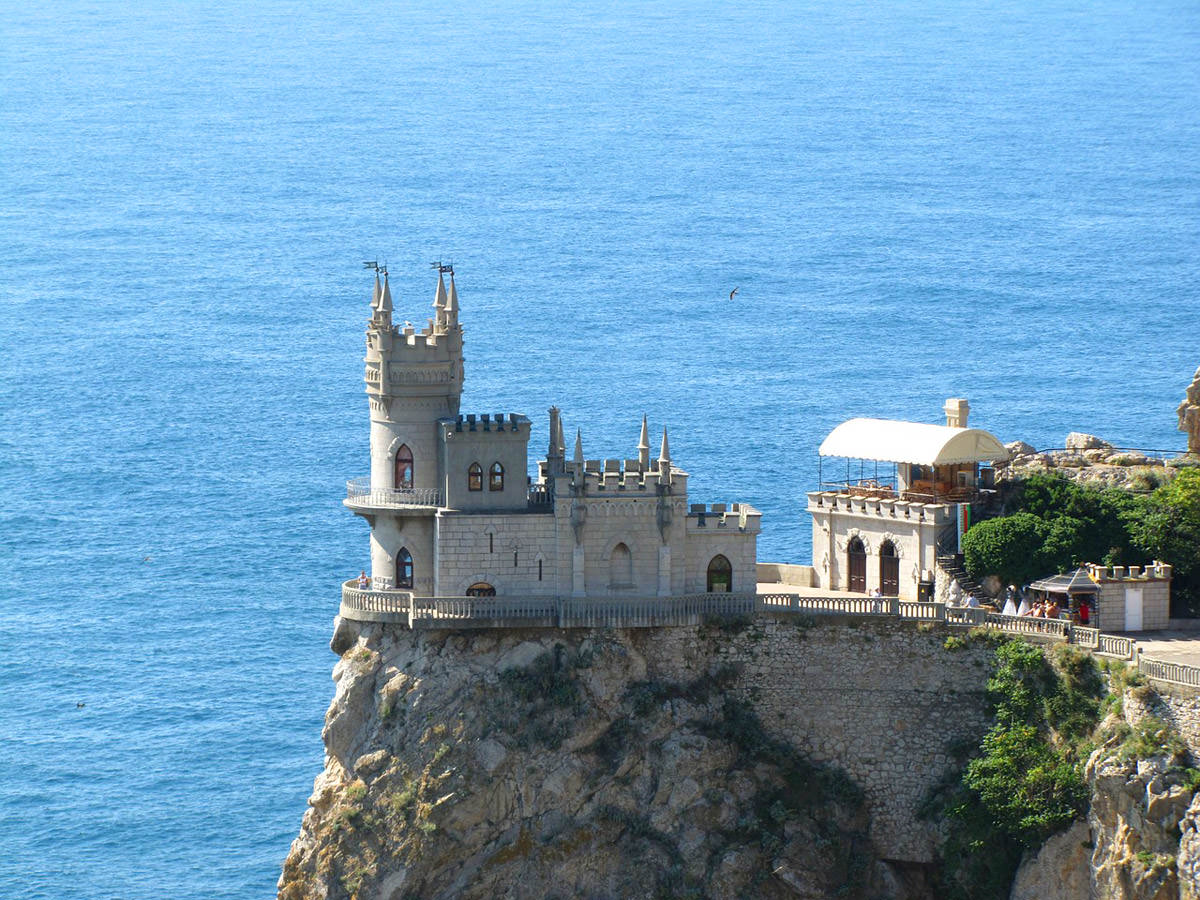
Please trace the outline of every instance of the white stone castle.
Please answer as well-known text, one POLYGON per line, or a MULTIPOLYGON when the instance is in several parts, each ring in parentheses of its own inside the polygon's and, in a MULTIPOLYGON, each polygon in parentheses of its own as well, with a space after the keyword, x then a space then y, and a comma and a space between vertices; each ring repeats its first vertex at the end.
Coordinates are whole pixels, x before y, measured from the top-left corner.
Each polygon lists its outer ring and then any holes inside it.
POLYGON ((370 476, 349 483, 345 505, 370 522, 371 565, 366 584, 347 583, 343 591, 343 614, 386 621, 423 598, 661 598, 755 590, 756 542, 762 514, 745 504, 688 504, 686 473, 672 463, 665 427, 657 459, 651 460, 647 423, 643 418, 636 458, 585 460, 579 432, 568 460, 558 408, 549 409, 549 445, 533 479, 528 474, 529 419, 517 413, 460 413, 464 373, 463 336, 453 269, 440 264, 432 317, 423 330, 392 325, 393 303, 387 277, 376 276, 366 337, 365 378, 370 411, 370 476))

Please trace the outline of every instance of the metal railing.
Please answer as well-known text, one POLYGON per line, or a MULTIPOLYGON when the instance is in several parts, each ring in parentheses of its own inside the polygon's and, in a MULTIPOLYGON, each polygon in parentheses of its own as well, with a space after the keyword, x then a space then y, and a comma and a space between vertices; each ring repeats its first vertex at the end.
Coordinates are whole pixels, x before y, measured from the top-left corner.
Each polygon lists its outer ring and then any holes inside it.
POLYGON ((442 503, 442 493, 435 489, 408 489, 372 488, 369 477, 347 480, 347 501, 355 505, 377 507, 439 507, 442 503))

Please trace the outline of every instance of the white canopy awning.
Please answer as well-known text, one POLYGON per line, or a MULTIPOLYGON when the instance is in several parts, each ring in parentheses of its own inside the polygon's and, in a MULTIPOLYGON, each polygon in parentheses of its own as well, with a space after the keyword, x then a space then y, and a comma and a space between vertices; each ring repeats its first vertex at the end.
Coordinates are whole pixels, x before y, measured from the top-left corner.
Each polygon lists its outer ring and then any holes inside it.
POLYGON ((1008 459, 1008 452, 995 436, 984 430, 869 418, 856 418, 841 424, 828 435, 819 448, 819 455, 923 465, 942 465, 1003 460, 1008 459))

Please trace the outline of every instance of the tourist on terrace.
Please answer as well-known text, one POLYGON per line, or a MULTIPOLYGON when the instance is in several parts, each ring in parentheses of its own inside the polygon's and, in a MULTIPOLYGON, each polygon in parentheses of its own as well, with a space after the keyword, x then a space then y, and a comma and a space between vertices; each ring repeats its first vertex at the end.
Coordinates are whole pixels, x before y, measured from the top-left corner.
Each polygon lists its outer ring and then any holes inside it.
POLYGON ((369 588, 370 580, 366 575, 364 570, 360 570, 360 575, 358 578, 358 589, 365 590, 369 588))
POLYGON ((1003 615, 1010 616, 1016 616, 1018 613, 1018 608, 1015 599, 1015 588, 1010 586, 1006 594, 1006 600, 1002 612, 1003 615))
POLYGON ((1079 624, 1083 626, 1088 626, 1090 621, 1090 606, 1086 600, 1080 600, 1078 608, 1078 616, 1079 624))
POLYGON ((1060 619, 1061 611, 1057 601, 1051 598, 1048 602, 1045 608, 1045 617, 1051 619, 1060 619))

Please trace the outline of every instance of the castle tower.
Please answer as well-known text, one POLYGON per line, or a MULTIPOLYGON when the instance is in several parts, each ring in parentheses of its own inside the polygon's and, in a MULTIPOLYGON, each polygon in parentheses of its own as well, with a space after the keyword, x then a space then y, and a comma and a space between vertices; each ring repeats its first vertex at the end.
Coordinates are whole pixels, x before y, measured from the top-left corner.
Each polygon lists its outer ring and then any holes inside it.
POLYGON ((457 315, 458 305, 451 267, 439 265, 434 305, 436 315, 420 333, 407 322, 402 328, 392 324, 393 304, 387 272, 376 278, 366 335, 365 380, 370 416, 370 483, 348 492, 347 506, 367 519, 371 527, 371 575, 375 586, 388 586, 428 593, 433 590, 434 516, 442 503, 444 478, 438 421, 458 414, 463 382, 463 338, 457 315), (447 291, 444 275, 451 274, 451 288, 447 291))
POLYGON ((463 337, 457 318, 458 304, 451 267, 439 265, 435 302, 436 317, 431 326, 418 333, 410 324, 400 329, 392 324, 392 300, 386 271, 381 286, 377 276, 371 316, 366 335, 365 378, 370 410, 371 490, 434 490, 440 482, 437 447, 437 420, 458 414, 463 382, 463 337), (443 276, 451 273, 451 288, 448 294, 443 276))

